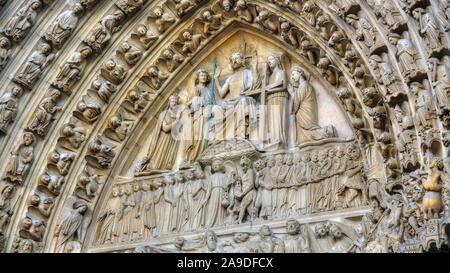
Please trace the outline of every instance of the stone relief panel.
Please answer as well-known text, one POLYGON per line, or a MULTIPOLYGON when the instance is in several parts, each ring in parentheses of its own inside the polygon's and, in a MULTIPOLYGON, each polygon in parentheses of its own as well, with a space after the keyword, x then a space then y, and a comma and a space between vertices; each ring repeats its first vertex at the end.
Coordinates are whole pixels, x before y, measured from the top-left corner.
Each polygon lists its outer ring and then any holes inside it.
POLYGON ((159 116, 156 126, 156 130, 150 133, 152 139, 148 141, 146 152, 139 155, 140 164, 138 173, 173 169, 194 162, 205 149, 205 143, 233 139, 248 139, 258 150, 265 151, 290 148, 305 145, 309 142, 324 141, 328 139, 353 139, 353 129, 348 125, 344 112, 338 108, 334 94, 329 92, 325 83, 321 79, 313 78, 305 69, 294 63, 294 59, 275 46, 270 47, 261 38, 244 32, 238 32, 228 39, 226 43, 214 50, 222 54, 213 53, 193 71, 195 75, 179 85, 189 88, 180 88, 178 94, 171 97, 167 107, 159 116), (181 134, 175 138, 172 134, 176 128, 181 134), (165 160, 159 161, 162 154, 170 153, 165 160), (208 69, 217 57, 214 70, 208 69), (331 107, 318 107, 327 105, 331 107))
POLYGON ((104 211, 99 218, 98 245, 117 244, 152 240, 151 238, 169 237, 180 233, 197 231, 201 229, 236 226, 241 224, 267 222, 314 213, 350 208, 364 207, 368 201, 366 181, 364 183, 364 168, 359 161, 361 155, 354 143, 341 143, 318 148, 304 149, 294 153, 283 153, 273 154, 262 157, 246 142, 239 144, 228 142, 210 147, 215 150, 209 159, 206 151, 205 168, 197 163, 193 169, 149 177, 143 177, 131 182, 120 183, 114 186, 104 211), (232 156, 228 150, 227 146, 246 148, 244 155, 239 158, 239 152, 232 156))
POLYGON ((104 251, 167 252, 406 252, 427 251, 433 243, 439 248, 448 241, 448 135, 448 1, 240 1, 116 1, 102 4, 111 8, 95 15, 97 24, 89 32, 76 32, 84 17, 99 0, 75 0, 53 10, 52 1, 36 0, 14 6, 0 28, 0 71, 12 71, 0 100, 0 148, 6 156, 0 186, 0 247, 13 252, 36 252, 53 250, 59 252, 104 251), (350 233, 330 215, 347 211, 358 217, 350 233), (221 38, 231 27, 256 28, 260 30, 242 31, 217 48, 221 38), (16 59, 35 27, 39 34, 19 63, 16 59), (91 216, 109 212, 110 204, 114 218, 103 216, 99 222, 89 220, 91 216), (158 193, 165 205, 153 212, 158 193), (172 215, 161 226, 157 213, 172 215), (142 22, 134 24, 133 15, 145 12, 142 22), (72 35, 78 36, 79 45, 67 44, 72 35), (306 216, 321 216, 320 220, 301 220, 306 216), (128 243, 142 245, 134 250, 127 250, 128 243), (284 241, 292 237, 299 242, 293 246, 284 241), (129 31, 121 31, 129 19, 132 23, 129 31), (222 233, 228 227, 236 227, 236 233, 222 233), (82 82, 93 73, 95 78, 86 85, 82 82), (106 197, 104 204, 96 204, 98 196, 106 197), (276 221, 286 223, 286 229, 274 225, 276 221), (247 229, 254 223, 260 225, 257 230, 247 229), (54 13, 43 21, 42 13, 54 13), (189 77, 185 77, 188 65, 192 65, 189 77), (176 238, 174 231, 180 231, 183 238, 176 238), (129 138, 138 148, 130 148, 129 138), (125 168, 115 170, 123 161, 125 168), (268 244, 253 245, 258 240, 268 244))
POLYGON ((269 226, 260 224, 250 227, 248 226, 240 230, 216 231, 209 229, 205 231, 183 237, 178 237, 173 240, 164 240, 130 249, 125 248, 114 252, 125 253, 216 253, 326 253, 345 253, 354 252, 371 251, 371 249, 358 244, 358 240, 361 233, 359 225, 354 221, 342 218, 335 218, 331 220, 323 222, 318 222, 300 223, 301 218, 297 219, 292 218, 286 221, 275 223, 269 226))
MULTIPOLYGON (((137 160, 134 174, 136 178, 129 178, 113 186, 111 194, 99 219, 94 246, 103 246, 141 242, 155 238, 170 238, 179 233, 192 232, 202 229, 219 228, 286 219, 292 217, 329 211, 364 208, 368 203, 367 188, 361 150, 353 141, 353 131, 347 120, 343 110, 338 107, 336 93, 325 90, 332 87, 321 79, 313 78, 280 48, 257 42, 246 44, 245 40, 257 41, 262 39, 245 32, 237 32, 222 45, 209 56, 181 86, 191 86, 170 96, 167 107, 159 114, 154 130, 150 133, 148 153, 137 160), (213 63, 213 72, 207 69, 209 63, 213 63)), ((269 246, 267 252, 274 250, 269 246)), ((309 251, 306 245, 303 250, 309 251)))

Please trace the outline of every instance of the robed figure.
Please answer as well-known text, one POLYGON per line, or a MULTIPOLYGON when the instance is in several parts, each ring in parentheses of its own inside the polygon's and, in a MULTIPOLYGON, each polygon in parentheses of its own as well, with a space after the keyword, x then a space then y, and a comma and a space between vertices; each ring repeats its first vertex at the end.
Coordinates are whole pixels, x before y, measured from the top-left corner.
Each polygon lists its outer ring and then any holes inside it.
POLYGON ((189 129, 190 136, 185 136, 188 138, 183 140, 190 141, 187 150, 187 160, 190 164, 201 155, 205 148, 205 141, 207 137, 207 127, 209 107, 212 107, 211 102, 210 89, 211 91, 210 81, 211 81, 209 72, 201 67, 197 72, 196 75, 194 90, 194 94, 188 106, 189 107, 191 123, 189 124, 193 127, 189 129))
POLYGON ((11 182, 21 184, 28 173, 30 167, 34 157, 34 144, 36 141, 34 136, 32 133, 26 132, 23 136, 22 140, 18 146, 14 150, 11 154, 11 159, 7 163, 7 169, 5 179, 11 182))
POLYGON ((111 199, 108 201, 105 212, 100 216, 98 222, 103 221, 102 225, 101 230, 98 241, 101 244, 114 242, 119 236, 120 226, 120 221, 123 215, 123 208, 121 204, 121 198, 119 195, 119 189, 113 189, 111 199))
POLYGON ((83 239, 83 223, 84 217, 89 207, 84 200, 78 200, 73 204, 72 209, 68 215, 64 218, 61 224, 58 229, 57 234, 59 238, 58 241, 58 247, 63 246, 70 241, 75 239, 81 242, 83 239))
POLYGON ((221 226, 224 224, 227 213, 227 208, 230 203, 228 192, 230 184, 227 174, 225 173, 225 169, 224 164, 222 160, 215 160, 212 164, 212 169, 214 173, 208 177, 207 182, 208 180, 207 190, 203 205, 205 208, 204 212, 205 220, 205 227, 221 226))
POLYGON ((268 134, 269 144, 287 144, 287 122, 288 114, 286 110, 288 103, 288 93, 286 89, 287 84, 285 71, 282 66, 280 57, 272 55, 267 58, 267 63, 265 79, 265 86, 267 94, 267 114, 268 134))
MULTIPOLYGON (((145 183, 142 186, 143 192, 141 208, 142 212, 141 212, 143 224, 145 229, 144 232, 147 233, 146 229, 147 230, 149 230, 148 234, 153 234, 151 233, 156 227, 156 219, 155 200, 155 195, 153 185, 152 185, 145 183)), ((145 238, 149 238, 146 235, 145 238)))
POLYGON ((143 161, 145 162, 147 171, 156 170, 169 170, 173 168, 177 154, 179 145, 179 141, 173 133, 181 117, 183 111, 179 104, 179 97, 176 95, 169 97, 169 107, 160 114, 155 130, 149 141, 150 145, 147 156, 143 161))
POLYGON ((72 8, 61 13, 56 19, 45 35, 46 39, 52 42, 53 45, 60 47, 67 39, 78 24, 79 18, 84 10, 82 5, 77 3, 72 8))
POLYGON ((288 88, 288 90, 291 96, 291 113, 295 116, 296 126, 296 144, 299 145, 305 142, 321 140, 321 139, 330 138, 335 136, 335 131, 333 126, 328 126, 323 128, 318 125, 318 108, 315 90, 311 84, 307 81, 303 70, 297 66, 293 66, 291 73, 291 82, 288 88))
MULTIPOLYGON (((252 69, 246 68, 245 59, 242 53, 238 52, 233 52, 230 57, 230 61, 233 72, 225 78, 223 85, 220 85, 220 78, 221 72, 218 68, 218 72, 215 76, 217 81, 215 81, 219 96, 222 100, 221 105, 224 111, 225 119, 225 133, 224 135, 226 139, 256 139, 257 127, 257 105, 255 99, 245 94, 248 92, 257 89, 260 84, 259 78, 255 76, 252 69)), ((215 132, 216 137, 219 133, 215 132)))

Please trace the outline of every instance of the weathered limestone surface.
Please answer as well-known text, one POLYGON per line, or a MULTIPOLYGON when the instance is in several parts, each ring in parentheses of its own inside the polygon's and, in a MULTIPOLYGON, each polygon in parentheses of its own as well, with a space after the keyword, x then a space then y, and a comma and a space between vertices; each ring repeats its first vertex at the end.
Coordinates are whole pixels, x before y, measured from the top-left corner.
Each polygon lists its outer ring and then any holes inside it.
POLYGON ((0 238, 0 251, 23 253, 52 252, 225 252, 288 253, 311 252, 421 252, 448 247, 450 212, 450 117, 450 60, 449 55, 450 3, 445 0, 309 0, 265 1, 261 0, 159 1, 136 0, 0 1, 0 238))

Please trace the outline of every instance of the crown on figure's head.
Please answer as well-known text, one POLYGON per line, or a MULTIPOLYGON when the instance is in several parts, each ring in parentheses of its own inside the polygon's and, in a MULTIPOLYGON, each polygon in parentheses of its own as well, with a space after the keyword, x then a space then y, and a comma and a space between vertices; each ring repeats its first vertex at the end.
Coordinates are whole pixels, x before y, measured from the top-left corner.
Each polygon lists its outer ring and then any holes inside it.
POLYGON ((246 42, 244 41, 243 40, 241 44, 240 42, 240 45, 233 48, 231 48, 230 55, 230 56, 236 53, 238 53, 242 55, 243 57, 245 54, 245 46, 246 42))
POLYGON ((198 67, 196 70, 196 74, 202 73, 205 72, 203 73, 207 73, 209 74, 208 68, 207 70, 205 67, 201 66, 202 67, 198 67))
POLYGON ((298 65, 294 65, 293 67, 292 65, 291 71, 293 72, 295 71, 299 73, 304 74, 304 70, 299 66, 298 65))

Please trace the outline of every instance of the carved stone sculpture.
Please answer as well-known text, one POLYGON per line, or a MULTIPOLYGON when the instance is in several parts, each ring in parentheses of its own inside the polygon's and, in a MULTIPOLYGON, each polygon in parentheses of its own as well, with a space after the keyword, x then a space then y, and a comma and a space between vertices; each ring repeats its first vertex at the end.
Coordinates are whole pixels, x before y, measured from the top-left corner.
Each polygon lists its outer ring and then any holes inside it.
POLYGON ((94 99, 88 96, 85 96, 82 101, 78 103, 77 108, 77 112, 78 110, 81 114, 81 118, 86 121, 90 123, 92 123, 96 121, 101 114, 102 112, 101 105, 94 99))
POLYGON ((179 106, 179 97, 176 95, 169 97, 169 104, 166 110, 163 111, 159 116, 157 128, 152 137, 154 140, 148 150, 148 154, 143 161, 145 167, 142 169, 151 170, 167 170, 172 168, 174 163, 176 153, 178 149, 179 142, 172 137, 172 130, 178 121, 181 113, 179 106))
POLYGON ((50 124, 56 113, 62 109, 62 108, 56 105, 60 97, 60 91, 53 89, 50 93, 48 97, 44 98, 42 102, 40 103, 39 107, 33 117, 28 128, 31 131, 35 133, 40 136, 44 136, 47 132, 50 124))
POLYGON ((336 137, 335 129, 331 126, 322 128, 317 123, 317 107, 316 96, 313 88, 306 79, 302 69, 298 67, 294 67, 291 72, 291 82, 289 87, 289 91, 291 95, 291 113, 295 114, 296 119, 297 143, 299 145, 305 141, 316 140, 333 137, 336 137))
POLYGON ((0 193, 0 235, 4 235, 5 232, 4 229, 8 223, 13 213, 11 205, 11 199, 15 189, 14 185, 6 184, 2 186, 0 193))
POLYGON ((143 52, 139 49, 128 42, 127 41, 122 43, 119 49, 119 53, 123 54, 124 58, 128 65, 133 66, 139 62, 143 55, 143 52))
POLYGON ((85 38, 85 43, 91 47, 91 48, 97 52, 100 52, 112 38, 112 35, 120 30, 120 25, 121 21, 125 18, 125 14, 121 11, 117 11, 114 13, 106 16, 98 23, 94 27, 90 32, 86 39, 85 38))
POLYGON ((21 184, 24 180, 28 174, 29 169, 32 162, 34 158, 34 145, 36 141, 35 137, 32 133, 24 133, 21 140, 11 154, 7 167, 6 173, 3 179, 14 183, 21 184))
POLYGON ((86 166, 85 169, 85 174, 79 178, 79 182, 84 188, 84 190, 87 196, 92 198, 95 197, 100 187, 100 184, 99 177, 95 172, 95 170, 94 170, 88 166, 86 166))
POLYGON ((97 135, 95 139, 89 144, 89 149, 95 159, 96 163, 102 168, 108 168, 110 165, 115 156, 115 153, 111 144, 110 144, 105 140, 103 136, 99 135, 97 135))
POLYGON ((182 34, 179 40, 175 42, 175 44, 180 46, 181 48, 181 52, 187 55, 191 55, 195 53, 200 48, 203 37, 201 34, 194 34, 192 29, 186 29, 182 34))
POLYGON ((75 4, 68 10, 61 13, 56 19, 45 34, 45 39, 52 43, 53 47, 59 48, 62 46, 77 26, 79 18, 82 14, 84 10, 83 6, 80 4, 75 4))
POLYGON ((302 226, 295 220, 288 220, 286 224, 286 228, 288 233, 284 239, 285 249, 285 253, 309 253, 310 251, 309 240, 306 226, 302 226))
POLYGON ((233 52, 230 57, 230 62, 233 70, 233 74, 226 77, 224 85, 220 83, 220 78, 221 74, 220 69, 216 75, 216 81, 218 92, 221 98, 225 99, 224 105, 226 105, 225 114, 226 123, 225 125, 227 133, 226 139, 241 138, 245 139, 249 135, 256 133, 256 103, 253 98, 245 95, 246 92, 249 92, 257 88, 257 77, 251 69, 246 68, 244 58, 241 52, 233 52), (248 119, 248 125, 244 120, 248 119))
POLYGON ((423 211, 425 219, 430 219, 437 218, 442 206, 442 197, 441 195, 442 185, 440 181, 442 179, 441 176, 442 163, 438 160, 434 160, 430 163, 427 180, 423 182, 423 187, 426 192, 423 198, 423 211))
POLYGON ((9 39, 5 37, 0 37, 0 71, 2 71, 4 67, 5 67, 9 60, 11 55, 11 47, 12 47, 11 43, 9 39))
POLYGON ((117 6, 124 12, 128 15, 130 16, 137 12, 140 8, 142 8, 145 3, 148 0, 118 0, 116 3, 117 6))
POLYGON ((169 78, 169 75, 161 71, 160 70, 157 66, 152 66, 148 69, 147 73, 150 80, 150 86, 156 90, 159 90, 167 79, 169 78))
POLYGON ((230 184, 229 179, 225 172, 224 162, 220 160, 215 160, 212 164, 212 172, 207 178, 207 189, 203 204, 205 208, 205 227, 212 227, 216 225, 223 225, 226 217, 227 211, 227 207, 229 204, 229 200, 227 194, 227 190, 230 184))
POLYGON ((167 50, 164 50, 160 59, 161 61, 165 63, 168 71, 170 72, 174 72, 180 65, 184 60, 184 57, 179 54, 176 53, 169 49, 165 49, 167 50))
POLYGON ((40 183, 46 187, 47 187, 49 191, 57 195, 59 195, 61 191, 61 189, 65 181, 64 182, 64 177, 56 174, 54 174, 48 171, 46 171, 40 178, 40 183))
POLYGON ((54 56, 51 52, 51 46, 46 43, 41 43, 35 51, 31 55, 27 60, 20 71, 14 79, 18 83, 22 85, 27 89, 31 89, 36 82, 41 76, 44 69, 54 60, 54 56))
POLYGON ((389 39, 397 48, 397 55, 400 64, 401 70, 405 77, 410 78, 414 77, 421 71, 418 65, 417 66, 418 57, 416 48, 409 39, 405 38, 401 38, 399 34, 394 33, 390 35, 389 39))
POLYGON ((30 30, 34 25, 36 21, 38 11, 39 11, 42 6, 42 2, 39 0, 34 0, 25 4, 8 22, 2 31, 7 37, 10 37, 16 42, 23 40, 30 30))
POLYGON ((154 33, 153 31, 149 30, 147 26, 142 24, 138 26, 136 32, 133 34, 136 35, 141 44, 143 45, 144 49, 148 49, 158 40, 159 36, 154 33))
POLYGON ((184 15, 194 8, 197 5, 195 0, 172 0, 176 3, 175 7, 177 11, 178 16, 182 17, 184 15))
POLYGON ((270 227, 268 226, 262 226, 259 231, 259 242, 257 250, 257 253, 284 253, 285 251, 285 243, 280 239, 274 236, 272 231, 270 227))
POLYGON ((212 10, 208 9, 204 10, 201 15, 199 20, 203 23, 203 34, 205 38, 207 38, 213 34, 215 32, 221 28, 223 19, 221 14, 215 14, 212 10))
POLYGON ((56 236, 58 236, 58 247, 62 248, 66 245, 71 241, 75 240, 82 241, 83 239, 84 231, 83 222, 84 216, 89 208, 85 201, 79 200, 73 203, 72 210, 65 217, 58 228, 57 233, 56 231, 56 236))
POLYGON ((81 79, 82 73, 85 68, 87 59, 92 53, 92 49, 89 47, 84 47, 79 50, 73 53, 72 54, 67 61, 62 67, 53 84, 53 86, 70 95, 71 93, 71 88, 81 79))
POLYGON ((439 52, 442 48, 442 44, 441 40, 442 38, 442 34, 439 28, 439 26, 432 12, 424 12, 421 8, 417 8, 419 9, 414 10, 413 15, 415 19, 419 21, 420 35, 425 39, 427 49, 432 53, 439 52))
POLYGON ((171 25, 175 23, 175 18, 167 12, 160 6, 157 6, 157 7, 153 9, 149 17, 154 19, 157 27, 157 29, 161 34, 165 32, 171 25))
POLYGON ((10 91, 4 94, 0 99, 0 131, 6 134, 8 128, 10 124, 14 122, 17 113, 18 101, 23 92, 22 88, 18 86, 13 85, 10 91))
POLYGON ((105 78, 115 84, 120 84, 125 78, 127 74, 127 70, 119 63, 118 63, 116 59, 113 58, 106 62, 102 67, 102 71, 105 78))

